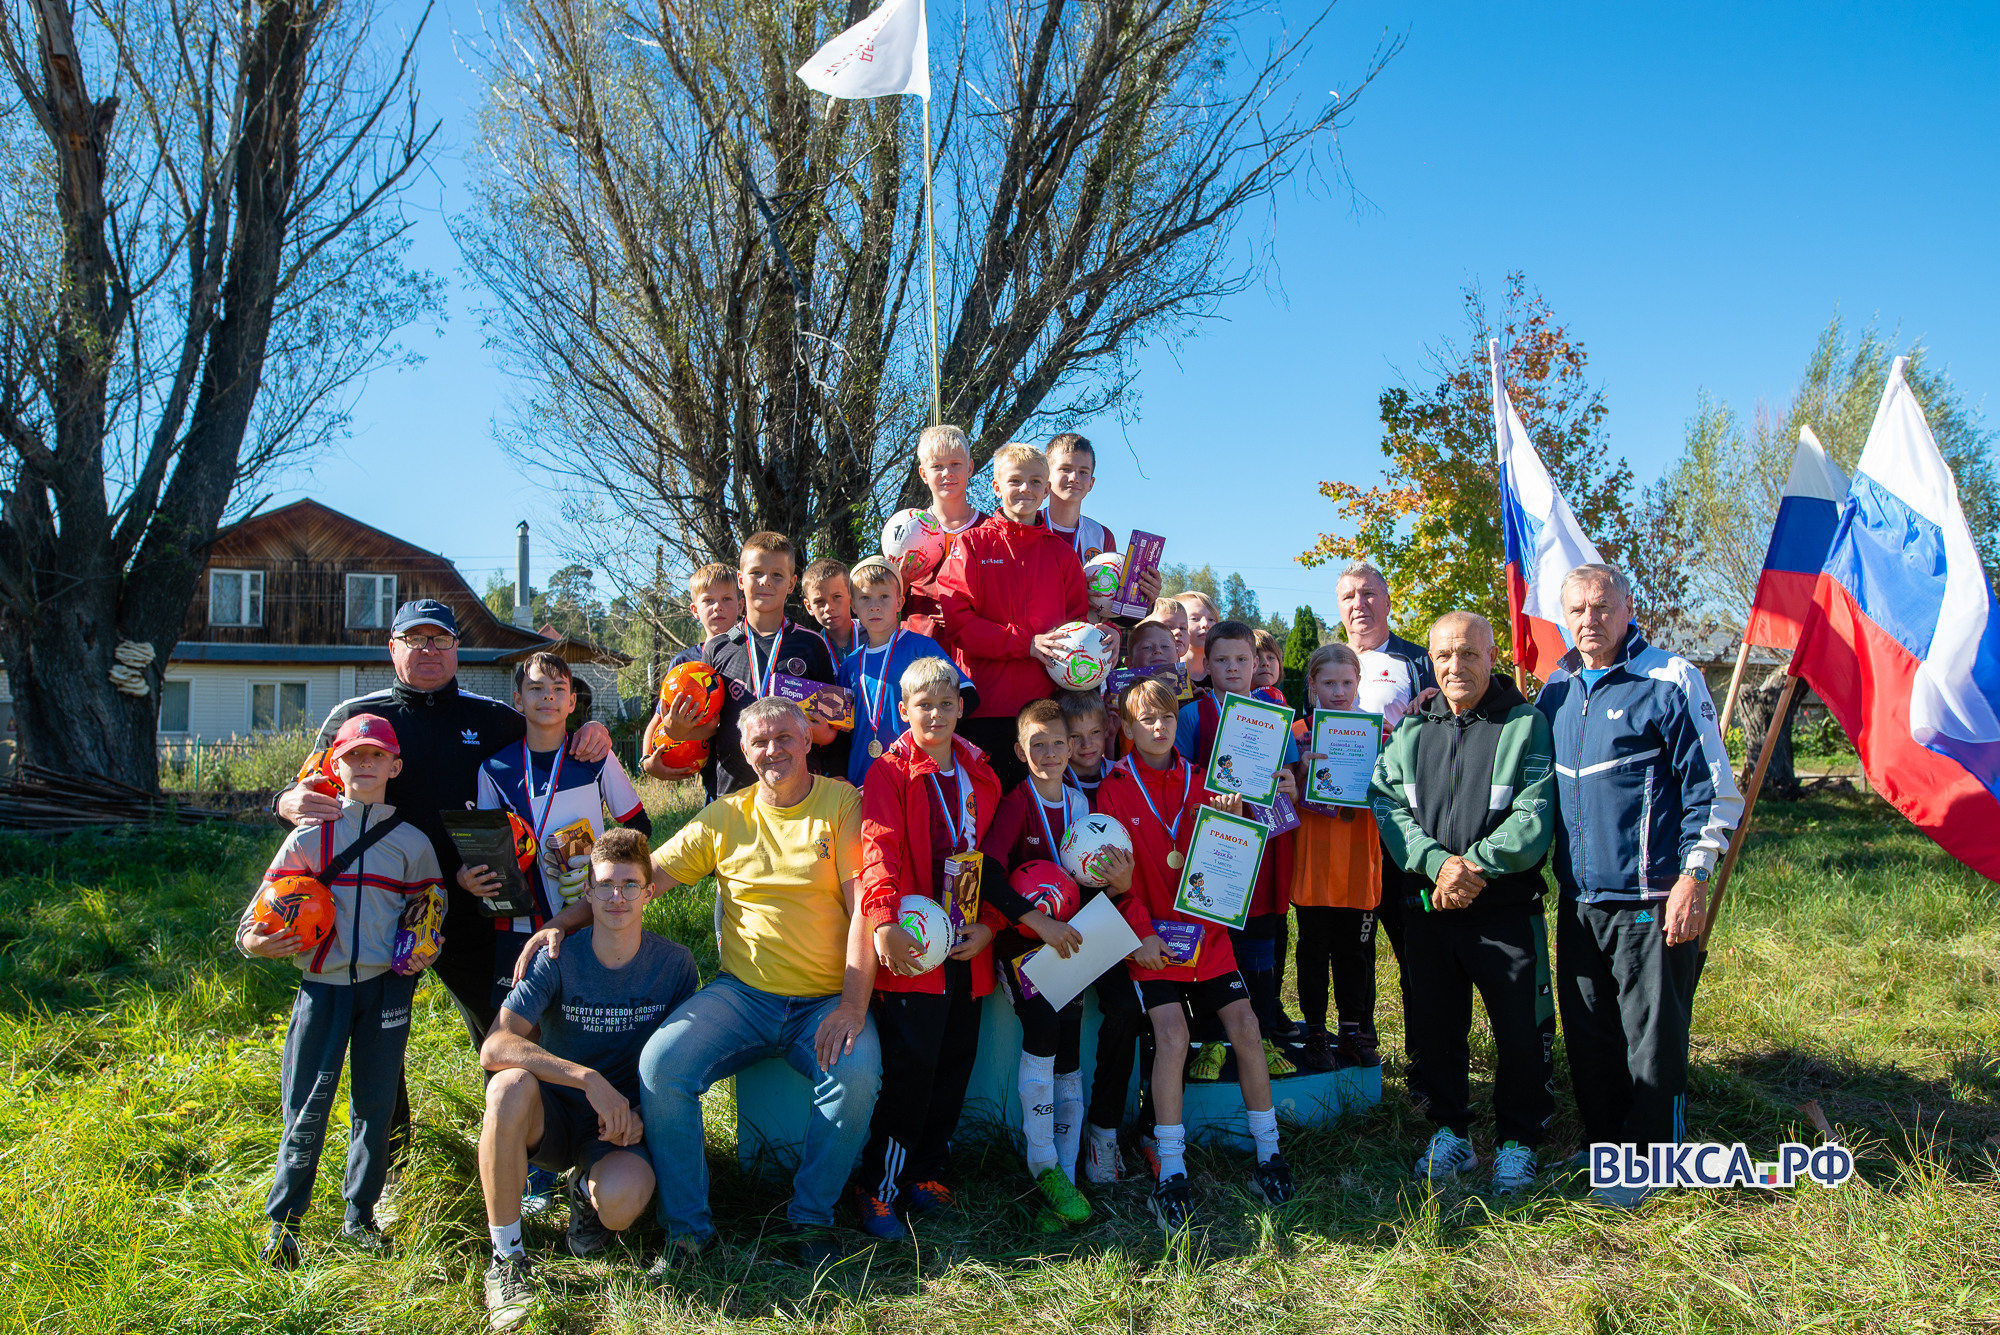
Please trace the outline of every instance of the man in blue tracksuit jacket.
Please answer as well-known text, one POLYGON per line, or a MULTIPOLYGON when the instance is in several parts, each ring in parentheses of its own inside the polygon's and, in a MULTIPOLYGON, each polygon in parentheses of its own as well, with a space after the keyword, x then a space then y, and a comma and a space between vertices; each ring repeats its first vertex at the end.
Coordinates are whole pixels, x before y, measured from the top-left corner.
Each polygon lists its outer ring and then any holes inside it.
MULTIPOLYGON (((1679 1142, 1684 1136, 1688 1037, 1708 879, 1719 864, 1742 807, 1705 679, 1689 661, 1649 645, 1631 621, 1630 585, 1617 567, 1592 564, 1569 571, 1561 590, 1564 617, 1573 645, 1536 699, 1553 732, 1559 817, 1551 857, 1562 901, 1557 927, 1557 989, 1568 1061, 1586 1144, 1679 1142)), ((1643 1194, 1612 1188, 1600 1193, 1615 1204, 1634 1205, 1643 1194)))

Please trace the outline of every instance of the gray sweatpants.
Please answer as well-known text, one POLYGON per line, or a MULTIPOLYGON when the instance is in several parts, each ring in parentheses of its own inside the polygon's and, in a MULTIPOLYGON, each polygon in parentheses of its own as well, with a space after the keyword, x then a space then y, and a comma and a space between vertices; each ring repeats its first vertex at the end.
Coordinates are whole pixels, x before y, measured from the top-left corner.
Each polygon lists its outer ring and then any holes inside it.
POLYGON ((1666 904, 1588 904, 1566 899, 1559 909, 1555 966, 1565 1049, 1586 1146, 1593 1143, 1679 1143, 1684 1139, 1689 1032, 1699 960, 1696 940, 1668 947, 1660 920, 1666 904))
POLYGON ((302 980, 285 1042, 282 1071, 282 1102, 285 1128, 266 1212, 275 1223, 294 1226, 307 1209, 344 1063, 350 1065, 348 1154, 343 1189, 348 1224, 370 1223, 388 1173, 390 1126, 396 1106, 408 1036, 416 977, 386 972, 350 986, 302 980))

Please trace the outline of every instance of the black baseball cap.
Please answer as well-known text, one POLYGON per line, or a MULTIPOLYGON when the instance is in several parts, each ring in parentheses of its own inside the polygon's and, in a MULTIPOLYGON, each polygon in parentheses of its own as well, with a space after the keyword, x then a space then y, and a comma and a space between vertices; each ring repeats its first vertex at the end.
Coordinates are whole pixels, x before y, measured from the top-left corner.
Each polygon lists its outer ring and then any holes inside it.
POLYGON ((397 609, 392 626, 392 633, 399 634, 407 630, 423 626, 435 626, 455 636, 459 633, 454 615, 448 606, 434 599, 421 599, 404 603, 397 609))

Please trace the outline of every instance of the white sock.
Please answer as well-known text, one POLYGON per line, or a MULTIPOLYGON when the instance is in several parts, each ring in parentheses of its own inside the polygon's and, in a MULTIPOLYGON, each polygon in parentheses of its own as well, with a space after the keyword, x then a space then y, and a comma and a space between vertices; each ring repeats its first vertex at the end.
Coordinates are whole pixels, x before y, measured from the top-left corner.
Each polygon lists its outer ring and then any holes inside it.
POLYGON ((1279 1152, 1279 1140, 1275 1108, 1260 1110, 1245 1109, 1248 1128, 1255 1142, 1257 1159, 1260 1164, 1267 1162, 1279 1152))
POLYGON ((1059 1164, 1071 1182, 1075 1182, 1085 1110, 1083 1101, 1081 1071, 1059 1073, 1055 1077, 1055 1118, 1054 1135, 1059 1164))
POLYGON ((1030 1176, 1037 1177, 1044 1171, 1060 1164, 1056 1140, 1055 1094, 1053 1068, 1054 1056, 1037 1056, 1022 1052, 1018 1073, 1018 1088, 1022 1108, 1025 1155, 1030 1176))
POLYGON ((524 1255, 522 1224, 518 1219, 511 1224, 500 1226, 489 1226, 489 1234, 495 1256, 505 1259, 524 1255))
POLYGON ((1159 1175, 1161 1182, 1177 1174, 1186 1174, 1185 1153, 1185 1124, 1157 1124, 1154 1129, 1155 1144, 1160 1163, 1159 1175))

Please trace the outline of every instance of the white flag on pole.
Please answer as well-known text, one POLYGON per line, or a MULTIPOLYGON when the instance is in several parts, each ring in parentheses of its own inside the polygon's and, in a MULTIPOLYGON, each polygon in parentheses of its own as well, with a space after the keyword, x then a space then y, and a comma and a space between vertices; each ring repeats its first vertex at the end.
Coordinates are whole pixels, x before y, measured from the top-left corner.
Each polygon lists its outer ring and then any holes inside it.
POLYGON ((810 88, 836 98, 853 99, 912 94, 928 99, 929 89, 925 0, 887 0, 872 13, 822 46, 796 73, 810 88))

